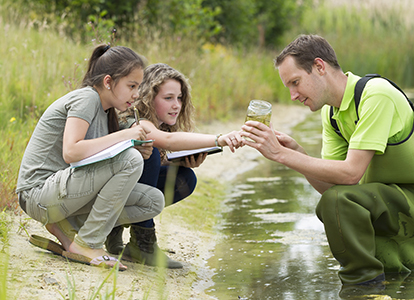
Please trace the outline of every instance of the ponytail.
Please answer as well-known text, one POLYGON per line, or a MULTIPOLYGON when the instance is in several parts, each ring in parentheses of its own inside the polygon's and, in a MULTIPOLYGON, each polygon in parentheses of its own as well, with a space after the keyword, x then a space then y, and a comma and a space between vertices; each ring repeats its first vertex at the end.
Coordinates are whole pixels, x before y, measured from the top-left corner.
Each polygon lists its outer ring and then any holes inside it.
MULTIPOLYGON (((94 50, 89 60, 87 71, 82 82, 82 87, 90 86, 99 88, 103 88, 103 80, 106 75, 110 75, 113 82, 116 85, 119 81, 122 78, 129 75, 133 70, 145 68, 145 63, 143 58, 131 49, 123 46, 110 47, 110 45, 99 45, 94 50)), ((109 133, 119 130, 118 117, 114 107, 108 110, 108 127, 109 133)))

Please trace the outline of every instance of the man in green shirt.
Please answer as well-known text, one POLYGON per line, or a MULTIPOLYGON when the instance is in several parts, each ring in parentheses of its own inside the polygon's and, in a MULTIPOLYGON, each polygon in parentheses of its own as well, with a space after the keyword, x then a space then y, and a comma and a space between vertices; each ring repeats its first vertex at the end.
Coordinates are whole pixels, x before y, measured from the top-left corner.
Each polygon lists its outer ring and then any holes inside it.
POLYGON ((246 140, 245 144, 257 149, 267 158, 280 163, 303 174, 309 182, 322 196, 316 210, 318 218, 323 222, 331 251, 340 264, 339 277, 344 285, 369 284, 384 281, 384 272, 410 272, 414 267, 414 164, 413 111, 404 95, 383 78, 375 78, 368 81, 363 91, 357 114, 354 99, 354 89, 359 77, 349 72, 344 73, 337 61, 335 51, 324 38, 316 35, 301 35, 281 52, 275 62, 282 82, 289 90, 293 101, 298 100, 313 111, 322 110, 323 136, 322 158, 309 157, 303 148, 291 137, 255 121, 249 121, 242 127, 243 135, 255 141, 246 140), (330 107, 333 107, 333 116, 343 137, 336 133, 330 122, 330 107))

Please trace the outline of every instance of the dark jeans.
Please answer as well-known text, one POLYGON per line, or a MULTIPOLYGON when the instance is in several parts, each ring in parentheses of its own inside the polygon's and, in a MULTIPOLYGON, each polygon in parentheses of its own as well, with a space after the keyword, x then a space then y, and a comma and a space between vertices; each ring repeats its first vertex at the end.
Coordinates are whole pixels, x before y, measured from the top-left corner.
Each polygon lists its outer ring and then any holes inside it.
MULTIPOLYGON (((176 203, 192 194, 197 184, 197 177, 192 169, 180 166, 161 166, 160 155, 159 150, 154 147, 152 155, 146 160, 144 160, 144 167, 142 175, 138 182, 152 186, 157 188, 163 192, 165 196, 165 206, 167 206, 176 203), (167 180, 174 183, 174 189, 170 192, 167 184, 167 180), (170 195, 172 191, 174 195, 170 195)), ((154 227, 154 221, 152 219, 134 224, 143 227, 150 228, 154 227)))

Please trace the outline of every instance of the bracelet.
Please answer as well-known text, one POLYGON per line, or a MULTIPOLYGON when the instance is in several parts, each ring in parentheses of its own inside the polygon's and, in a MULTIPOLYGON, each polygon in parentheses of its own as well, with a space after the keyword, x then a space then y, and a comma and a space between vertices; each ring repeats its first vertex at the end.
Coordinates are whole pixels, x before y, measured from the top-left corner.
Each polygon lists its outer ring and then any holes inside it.
POLYGON ((218 134, 217 136, 216 134, 215 143, 216 147, 222 147, 221 148, 223 147, 219 146, 218 141, 218 139, 221 135, 222 137, 222 134, 218 134))

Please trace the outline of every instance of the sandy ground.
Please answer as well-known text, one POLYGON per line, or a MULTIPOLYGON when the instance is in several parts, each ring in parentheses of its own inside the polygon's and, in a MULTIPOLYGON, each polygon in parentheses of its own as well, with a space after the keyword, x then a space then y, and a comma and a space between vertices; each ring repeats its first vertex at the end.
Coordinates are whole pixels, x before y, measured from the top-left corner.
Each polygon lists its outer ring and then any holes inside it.
MULTIPOLYGON (((161 248, 171 250, 169 256, 184 263, 184 268, 179 270, 166 270, 130 263, 125 263, 128 267, 127 271, 118 273, 118 277, 110 276, 103 291, 112 291, 114 280, 116 284, 115 297, 109 299, 214 299, 203 292, 212 285, 213 271, 208 268, 207 261, 213 253, 215 243, 219 237, 212 234, 203 233, 194 228, 194 224, 188 224, 182 219, 170 221, 164 217, 160 221, 158 216, 156 220, 158 241, 161 248)), ((10 229, 10 257, 8 285, 8 299, 40 299, 44 300, 71 299, 71 291, 76 289, 76 299, 97 299, 92 294, 110 273, 111 271, 72 262, 68 262, 63 258, 33 246, 28 241, 28 234, 36 234, 56 240, 41 225, 21 213, 21 215, 12 218, 10 229)), ((231 182, 235 176, 252 168, 258 163, 257 159, 260 155, 255 149, 244 147, 232 154, 226 147, 223 154, 210 155, 200 168, 195 169, 199 178, 214 178, 224 182, 231 182)), ((309 113, 309 109, 301 106, 277 104, 273 108, 272 122, 278 130, 288 133, 291 127, 302 121, 309 113)), ((244 115, 226 124, 216 122, 199 126, 196 131, 206 133, 227 133, 233 130, 239 130, 244 121, 244 115)), ((124 231, 124 240, 128 240, 128 232, 124 231)))

